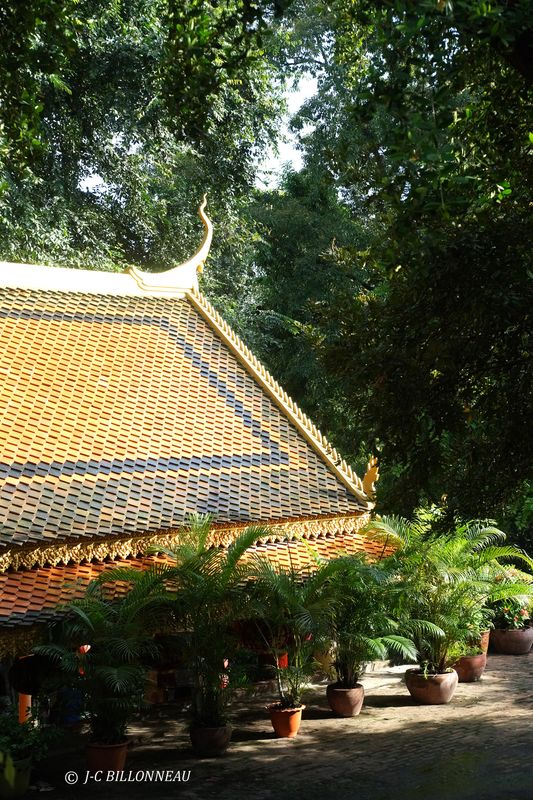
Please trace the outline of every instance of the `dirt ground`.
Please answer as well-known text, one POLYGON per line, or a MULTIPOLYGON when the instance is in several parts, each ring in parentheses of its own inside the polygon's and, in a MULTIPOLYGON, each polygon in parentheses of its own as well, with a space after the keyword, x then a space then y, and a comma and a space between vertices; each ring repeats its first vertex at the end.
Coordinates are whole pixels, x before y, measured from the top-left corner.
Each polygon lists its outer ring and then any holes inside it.
POLYGON ((172 708, 163 708, 142 726, 133 727, 127 767, 119 782, 87 778, 81 742, 72 741, 70 750, 47 760, 40 773, 56 788, 47 795, 58 800, 124 798, 132 800, 148 797, 185 800, 234 800, 238 797, 253 800, 301 797, 311 800, 533 800, 533 652, 526 656, 490 656, 486 673, 478 684, 460 684, 449 706, 421 706, 412 701, 401 679, 405 668, 380 669, 364 676, 365 704, 360 715, 352 719, 334 718, 325 700, 325 686, 314 686, 306 699, 307 706, 299 735, 293 740, 276 740, 263 706, 273 698, 267 695, 241 701, 235 710, 232 744, 225 757, 201 760, 192 756, 185 720, 173 718, 172 708), (65 776, 75 770, 78 782, 68 785, 65 776), (159 778, 150 780, 149 770, 160 770, 159 778))

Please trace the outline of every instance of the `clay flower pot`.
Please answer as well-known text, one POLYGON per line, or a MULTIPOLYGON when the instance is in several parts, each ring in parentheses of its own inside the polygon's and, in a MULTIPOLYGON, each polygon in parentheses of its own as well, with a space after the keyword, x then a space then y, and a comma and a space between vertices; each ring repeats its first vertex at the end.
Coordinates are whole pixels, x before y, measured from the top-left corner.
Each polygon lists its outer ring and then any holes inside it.
POLYGON ((493 629, 490 634, 490 640, 491 646, 495 652, 503 654, 509 654, 516 655, 528 653, 533 643, 533 626, 520 629, 493 629))
POLYGON ((89 743, 86 750, 87 758, 87 764, 90 771, 122 771, 125 767, 128 743, 125 742, 117 744, 107 744, 89 743))
POLYGON ((364 698, 364 690, 362 684, 357 684, 357 686, 352 688, 340 688, 337 683, 327 685, 326 695, 330 707, 334 713, 341 717, 353 717, 359 714, 361 710, 364 698))
POLYGON ((486 667, 487 657, 485 653, 481 653, 473 656, 463 656, 453 665, 458 675, 459 682, 474 682, 480 679, 486 667))
POLYGON ((486 655, 488 651, 489 646, 490 634, 490 630, 487 630, 480 634, 479 646, 483 653, 486 655))
POLYGON ((194 726, 190 728, 189 733, 194 753, 199 757, 217 757, 223 755, 229 747, 232 733, 232 728, 229 724, 216 727, 194 726))
POLYGON ((301 722, 302 712, 305 708, 305 705, 295 708, 282 708, 279 703, 274 703, 266 707, 269 713, 272 725, 275 733, 278 738, 294 738, 297 734, 299 730, 301 722))
POLYGON ((422 704, 447 704, 451 699, 458 683, 458 677, 457 672, 453 669, 445 673, 436 674, 425 677, 419 669, 408 669, 405 674, 405 681, 408 691, 415 700, 422 704))

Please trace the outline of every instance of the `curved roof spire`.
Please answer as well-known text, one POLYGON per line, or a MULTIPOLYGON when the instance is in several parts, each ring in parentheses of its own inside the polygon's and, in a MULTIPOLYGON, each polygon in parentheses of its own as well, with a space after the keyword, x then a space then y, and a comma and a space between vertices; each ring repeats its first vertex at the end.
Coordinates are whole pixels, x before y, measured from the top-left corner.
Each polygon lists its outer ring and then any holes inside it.
POLYGON ((198 274, 202 272, 210 249, 213 232, 213 225, 204 210, 207 204, 207 198, 205 194, 199 207, 198 212, 204 226, 204 235, 201 243, 196 253, 186 261, 164 272, 154 273, 142 271, 133 266, 128 269, 129 274, 133 277, 140 288, 147 291, 153 291, 173 293, 187 291, 198 287, 198 274))

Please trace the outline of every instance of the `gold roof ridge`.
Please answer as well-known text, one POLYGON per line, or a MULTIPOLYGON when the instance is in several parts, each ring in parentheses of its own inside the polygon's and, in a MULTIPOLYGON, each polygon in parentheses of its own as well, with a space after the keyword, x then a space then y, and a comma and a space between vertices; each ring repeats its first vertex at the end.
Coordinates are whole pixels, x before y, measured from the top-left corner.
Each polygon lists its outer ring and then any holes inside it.
POLYGON ((369 490, 372 484, 367 480, 362 480, 311 420, 281 386, 214 307, 200 291, 195 287, 186 294, 194 306, 215 330, 251 375, 269 395, 311 445, 315 451, 349 490, 358 498, 364 509, 371 509, 374 505, 365 490, 369 490))
POLYGON ((198 287, 198 275, 202 270, 209 253, 213 234, 213 226, 205 211, 207 200, 205 194, 197 211, 204 226, 204 233, 200 246, 192 257, 178 265, 162 272, 152 273, 141 271, 132 266, 121 272, 101 270, 80 269, 71 267, 53 266, 0 261, 0 288, 87 294, 160 298, 165 297, 182 298, 190 290, 198 287))
POLYGON ((133 278, 139 287, 145 291, 149 292, 153 291, 174 293, 177 288, 197 288, 198 284, 197 276, 201 273, 209 253, 213 234, 213 228, 212 223, 205 213, 205 208, 207 204, 207 197, 204 193, 198 212, 204 226, 204 233, 202 241, 195 254, 189 259, 170 269, 156 273, 142 271, 131 265, 127 271, 133 278))

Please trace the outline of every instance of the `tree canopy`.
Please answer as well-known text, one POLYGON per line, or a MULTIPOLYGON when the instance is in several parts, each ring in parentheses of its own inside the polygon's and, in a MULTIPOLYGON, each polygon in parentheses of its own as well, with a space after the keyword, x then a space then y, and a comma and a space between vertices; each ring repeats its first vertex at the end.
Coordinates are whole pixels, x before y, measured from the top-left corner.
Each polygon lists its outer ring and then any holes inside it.
MULTIPOLYGON (((281 106, 280 76, 273 54, 260 47, 259 34, 264 26, 263 15, 275 13, 268 4, 252 9, 238 0, 221 3, 172 3, 161 0, 134 0, 125 3, 59 0, 55 3, 16 4, 0 12, 3 40, 9 43, 0 56, 0 167, 1 171, 0 242, 6 258, 116 269, 122 263, 139 263, 150 269, 180 257, 197 235, 196 205, 204 190, 211 193, 215 220, 219 209, 225 221, 235 215, 236 199, 250 188, 258 155, 274 137, 275 122, 281 106), (243 19, 239 33, 229 25, 229 20, 243 19), (242 52, 233 50, 238 38, 242 52)), ((274 43, 276 32, 261 35, 274 43)))
POLYGON ((264 0, 130 0, 126 2, 78 0, 33 1, 0 10, 4 48, 0 57, 0 242, 3 258, 114 269, 131 262, 149 269, 165 267, 191 250, 198 234, 195 208, 202 191, 210 191, 212 215, 220 231, 203 285, 213 301, 348 458, 360 469, 371 451, 383 462, 378 508, 407 516, 420 503, 442 503, 450 515, 507 517, 523 537, 532 523, 531 454, 528 438, 531 387, 532 161, 533 0, 487 3, 480 0, 264 0), (279 135, 285 83, 312 74, 318 89, 291 120, 305 164, 299 173, 287 169, 278 188, 254 188, 254 173, 265 150, 279 135))

